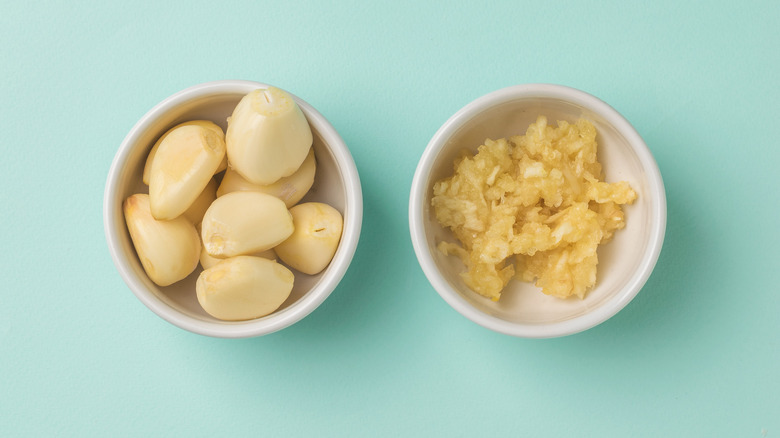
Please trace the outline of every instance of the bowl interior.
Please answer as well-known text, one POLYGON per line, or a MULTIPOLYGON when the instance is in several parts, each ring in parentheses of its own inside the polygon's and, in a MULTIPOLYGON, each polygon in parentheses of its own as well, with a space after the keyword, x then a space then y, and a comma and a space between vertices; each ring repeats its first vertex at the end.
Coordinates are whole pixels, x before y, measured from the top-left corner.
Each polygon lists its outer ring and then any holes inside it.
MULTIPOLYGON (((127 144, 115 165, 117 174, 107 216, 113 223, 107 225, 117 231, 117 245, 115 257, 118 265, 126 267, 125 278, 132 277, 129 284, 136 295, 162 317, 188 329, 194 324, 219 330, 221 326, 231 326, 252 324, 260 326, 269 318, 281 318, 308 299, 317 300, 316 306, 325 296, 309 297, 309 292, 316 288, 338 263, 348 263, 352 253, 345 255, 341 244, 331 265, 318 275, 308 275, 295 271, 295 283, 290 296, 277 311, 265 317, 249 321, 235 322, 221 321, 207 314, 198 303, 195 292, 195 283, 202 269, 199 264, 197 269, 185 279, 170 286, 164 287, 157 286, 146 275, 133 247, 122 213, 122 201, 134 193, 148 193, 148 188, 142 181, 142 172, 147 155, 157 138, 173 126, 184 121, 200 119, 211 120, 226 130, 226 121, 243 95, 260 86, 246 84, 227 91, 221 89, 197 93, 193 96, 179 98, 175 104, 162 104, 153 110, 137 124, 136 128, 126 140, 127 144)), ((342 212, 345 221, 344 232, 353 227, 349 222, 351 216, 346 213, 348 196, 342 169, 325 139, 334 136, 334 132, 323 132, 331 128, 325 127, 324 118, 304 102, 295 98, 309 121, 313 135, 313 146, 317 164, 314 186, 300 202, 317 201, 327 203, 342 212)), ((197 331, 215 334, 206 329, 197 331)), ((321 291, 327 296, 328 291, 321 291)))
POLYGON ((542 97, 529 97, 495 104, 468 118, 446 138, 442 138, 443 146, 433 160, 427 180, 421 181, 423 193, 421 207, 425 250, 431 255, 435 267, 448 285, 458 295, 454 299, 462 301, 485 314, 513 324, 545 325, 570 320, 586 314, 612 300, 627 286, 634 281, 645 256, 652 228, 650 223, 653 204, 651 185, 640 158, 630 145, 628 139, 601 115, 583 106, 556 98, 542 97), (452 175, 454 160, 463 149, 474 153, 486 138, 496 139, 525 133, 527 128, 540 115, 546 115, 549 124, 554 126, 559 119, 573 122, 581 116, 593 122, 598 131, 599 155, 607 182, 628 181, 638 195, 634 205, 625 206, 626 228, 618 231, 610 242, 600 247, 598 251, 599 262, 596 286, 584 298, 561 299, 545 295, 534 284, 516 280, 510 281, 498 303, 482 297, 468 288, 458 275, 466 269, 456 256, 443 256, 435 247, 441 240, 456 242, 451 232, 440 226, 431 207, 432 188, 436 181, 452 175))

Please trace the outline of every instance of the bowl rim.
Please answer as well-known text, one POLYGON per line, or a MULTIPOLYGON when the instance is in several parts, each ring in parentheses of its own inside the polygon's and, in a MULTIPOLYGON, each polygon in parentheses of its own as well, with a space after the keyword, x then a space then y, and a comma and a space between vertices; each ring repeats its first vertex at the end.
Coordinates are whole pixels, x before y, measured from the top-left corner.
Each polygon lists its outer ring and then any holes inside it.
POLYGON ((268 88, 269 84, 244 80, 218 80, 195 85, 174 93, 155 105, 138 120, 126 135, 115 154, 106 179, 103 201, 103 217, 105 237, 113 262, 121 277, 137 298, 149 309, 163 319, 182 329, 202 335, 220 338, 242 338, 260 336, 275 332, 291 325, 309 315, 331 294, 345 274, 355 253, 361 232, 363 211, 362 189, 356 165, 348 148, 339 134, 323 115, 302 99, 290 93, 309 121, 314 126, 333 155, 342 177, 345 190, 344 229, 336 256, 315 286, 295 303, 280 312, 258 319, 233 323, 201 320, 182 313, 163 302, 147 289, 130 268, 127 257, 120 249, 120 231, 112 226, 117 220, 117 201, 121 207, 118 191, 119 175, 140 135, 158 118, 170 110, 184 103, 210 96, 224 94, 246 94, 257 88, 268 88))
POLYGON ((571 87, 554 84, 535 83, 510 86, 491 92, 476 99, 466 105, 449 118, 436 132, 427 145, 417 165, 410 190, 409 215, 410 236, 417 259, 425 275, 438 294, 455 310, 470 320, 493 331, 518 337, 531 338, 549 338, 570 335, 595 327, 613 316, 626 306, 639 292, 651 274, 660 254, 665 234, 667 215, 665 189, 659 168, 652 154, 642 138, 631 124, 611 106, 593 95, 571 87), (591 311, 568 320, 545 324, 526 324, 509 322, 478 310, 456 292, 439 271, 428 249, 424 223, 426 191, 432 166, 444 146, 463 124, 487 109, 519 99, 536 98, 556 99, 570 102, 592 111, 602 117, 624 136, 636 154, 647 175, 649 190, 652 196, 650 205, 651 225, 647 248, 634 274, 623 289, 613 297, 591 311))

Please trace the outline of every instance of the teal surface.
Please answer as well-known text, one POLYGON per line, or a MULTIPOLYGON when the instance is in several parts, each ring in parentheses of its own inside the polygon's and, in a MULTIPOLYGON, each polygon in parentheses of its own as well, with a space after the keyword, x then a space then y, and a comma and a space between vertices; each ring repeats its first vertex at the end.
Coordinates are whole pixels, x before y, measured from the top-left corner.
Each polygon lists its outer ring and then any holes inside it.
POLYGON ((0 144, 4 176, 0 199, 0 436, 622 436, 780 437, 780 250, 778 176, 780 125, 780 7, 777 2, 473 2, 157 2, 68 5, 64 2, 15 2, 0 6, 0 144), (136 121, 160 100, 191 85, 218 79, 247 79, 278 85, 306 99, 334 124, 350 147, 362 179, 365 207, 362 237, 348 274, 324 305, 296 325, 266 337, 223 341, 188 333, 163 321, 136 300, 113 266, 103 234, 102 199, 107 172, 119 144, 136 121), (505 86, 546 81, 576 87, 604 99, 633 123, 656 157, 668 191, 668 225, 665 244, 654 274, 635 300, 612 319, 586 332, 560 339, 528 340, 499 335, 470 322, 446 305, 425 279, 413 253, 407 222, 408 193, 417 161, 431 136, 450 115, 477 97, 505 86))

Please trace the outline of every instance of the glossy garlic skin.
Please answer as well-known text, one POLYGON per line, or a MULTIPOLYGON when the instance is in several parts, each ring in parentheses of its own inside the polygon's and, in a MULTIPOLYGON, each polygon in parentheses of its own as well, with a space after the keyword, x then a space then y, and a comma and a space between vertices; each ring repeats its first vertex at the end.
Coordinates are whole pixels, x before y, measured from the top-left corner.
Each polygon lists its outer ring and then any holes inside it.
POLYGON ((312 145, 313 139, 311 130, 306 118, 291 96, 285 92, 274 87, 254 90, 242 98, 229 119, 226 135, 227 153, 229 165, 246 180, 254 184, 263 185, 271 184, 283 177, 292 175, 302 164, 312 145))

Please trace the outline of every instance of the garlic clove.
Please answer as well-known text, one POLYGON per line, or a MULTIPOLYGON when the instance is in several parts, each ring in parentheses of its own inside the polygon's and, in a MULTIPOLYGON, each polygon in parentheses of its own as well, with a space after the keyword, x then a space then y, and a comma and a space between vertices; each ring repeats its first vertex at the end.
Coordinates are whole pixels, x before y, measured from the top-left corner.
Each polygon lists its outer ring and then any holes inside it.
POLYGON ((207 209, 216 198, 217 182, 213 177, 207 184, 207 185, 201 193, 187 210, 182 215, 195 225, 199 225, 207 209))
MULTIPOLYGON (((194 120, 190 121, 184 122, 175 126, 162 135, 154 144, 147 157, 144 168, 142 178, 144 184, 149 185, 151 174, 152 163, 161 142, 170 132, 179 127, 193 125, 200 126, 212 130, 224 140, 225 135, 221 127, 210 121, 204 120, 194 120)), ((215 173, 219 173, 227 168, 227 157, 226 154, 215 173)))
POLYGON ((151 214, 149 196, 145 194, 135 194, 126 199, 123 206, 125 218, 130 235, 138 256, 144 269, 151 280, 159 286, 167 286, 185 278, 197 267, 201 246, 195 226, 183 217, 165 221, 156 220, 151 214))
POLYGON ((274 87, 252 91, 241 99, 228 121, 226 136, 227 153, 230 166, 245 179, 253 184, 268 185, 294 173, 305 159, 312 144, 313 139, 310 127, 304 115, 292 97, 287 93, 274 87))
POLYGON ((294 282, 294 276, 292 272, 277 262, 259 257, 239 256, 223 260, 202 272, 196 283, 196 293, 198 301, 206 312, 217 319, 235 321, 252 319, 267 315, 278 309, 290 295, 294 282))
MULTIPOLYGON (((204 270, 212 267, 221 261, 226 259, 213 257, 208 254, 204 245, 202 245, 200 256, 200 263, 204 270)), ((251 256, 264 258, 270 260, 276 260, 276 256, 275 252, 271 249, 263 251, 257 253, 249 254, 251 256)))
POLYGON ((224 259, 216 258, 209 255, 205 248, 205 245, 202 245, 199 261, 203 269, 208 269, 214 266, 221 261, 226 260, 224 259))
POLYGON ((201 235, 208 254, 217 259, 250 254, 270 249, 286 239, 293 233, 293 220, 283 201, 273 196, 257 192, 232 192, 216 199, 207 210, 201 224, 201 235))
POLYGON ((343 219, 341 214, 334 208, 324 203, 310 202, 297 205, 290 209, 295 229, 292 235, 273 249, 282 261, 293 268, 307 274, 314 275, 326 268, 334 256, 339 244, 343 227, 343 219))
POLYGON ((284 201, 288 208, 292 207, 302 199, 312 186, 314 181, 316 169, 316 160, 312 148, 298 170, 290 176, 284 177, 274 183, 267 185, 260 185, 254 184, 246 180, 239 174, 231 169, 227 170, 217 191, 217 196, 219 197, 227 193, 238 191, 256 191, 272 195, 284 201))
POLYGON ((251 254, 252 256, 259 257, 271 260, 276 260, 276 255, 272 248, 267 250, 258 252, 251 254))
POLYGON ((206 187, 225 156, 225 144, 219 136, 211 130, 198 125, 189 125, 174 129, 162 140, 152 163, 149 190, 152 215, 159 220, 172 219, 184 213, 193 203, 206 187))

